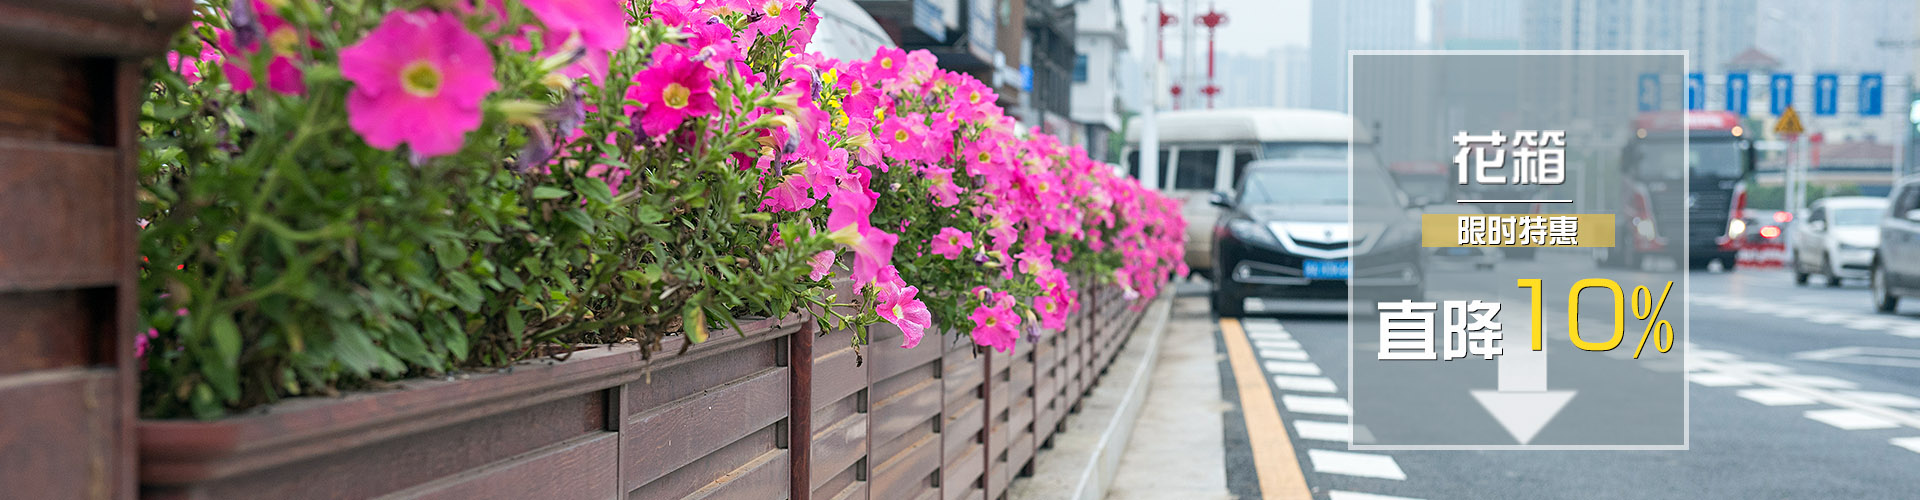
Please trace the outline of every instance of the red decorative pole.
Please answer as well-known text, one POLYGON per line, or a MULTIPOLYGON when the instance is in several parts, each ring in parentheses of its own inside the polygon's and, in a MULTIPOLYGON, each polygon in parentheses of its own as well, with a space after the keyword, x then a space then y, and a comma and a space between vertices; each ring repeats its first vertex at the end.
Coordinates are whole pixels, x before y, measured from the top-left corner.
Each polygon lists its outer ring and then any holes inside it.
POLYGON ((1219 26, 1226 24, 1228 18, 1225 14, 1218 11, 1210 4, 1208 13, 1195 19, 1197 24, 1201 24, 1207 27, 1208 31, 1207 76, 1207 85, 1201 90, 1207 97, 1207 107, 1210 109, 1214 108, 1214 98, 1220 89, 1215 83, 1215 57, 1216 31, 1219 26))

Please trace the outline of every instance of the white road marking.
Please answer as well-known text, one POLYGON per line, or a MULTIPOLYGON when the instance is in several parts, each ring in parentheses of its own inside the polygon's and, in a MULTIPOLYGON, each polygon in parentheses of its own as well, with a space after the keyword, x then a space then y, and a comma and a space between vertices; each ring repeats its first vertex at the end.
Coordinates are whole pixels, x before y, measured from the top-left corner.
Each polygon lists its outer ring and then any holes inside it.
POLYGON ((1261 349, 1259 352, 1259 358, 1295 361, 1307 361, 1311 358, 1303 351, 1292 349, 1261 349))
POLYGON ((1293 340, 1290 334, 1280 331, 1271 331, 1267 332, 1249 332, 1248 337, 1254 341, 1271 340, 1293 340))
POLYGON ((1756 373, 1783 373, 1789 370, 1787 367, 1777 364, 1760 362, 1740 361, 1721 364, 1721 370, 1731 372, 1756 373))
POLYGON ((1328 491, 1329 500, 1421 500, 1416 498, 1383 495, 1336 490, 1328 491))
POLYGON ((1697 359, 1707 361, 1733 361, 1739 359, 1738 355, 1733 354, 1722 351, 1694 349, 1689 343, 1688 348, 1688 357, 1690 361, 1697 359))
POLYGON ((1920 399, 1909 395, 1894 393, 1866 391, 1845 391, 1838 393, 1842 396, 1866 403, 1890 407, 1910 409, 1920 409, 1920 399))
POLYGON ((1899 427, 1898 423, 1861 411, 1847 409, 1810 410, 1804 414, 1808 418, 1845 430, 1856 430, 1885 429, 1899 427))
POLYGON ((1299 342, 1292 340, 1257 340, 1253 343, 1257 349, 1301 349, 1302 347, 1299 342))
POLYGON ((1814 399, 1792 391, 1769 388, 1742 389, 1736 393, 1740 397, 1768 406, 1786 406, 1807 405, 1817 403, 1814 399))
POLYGON ((1342 442, 1349 442, 1351 437, 1350 425, 1344 423, 1306 420, 1295 420, 1293 424, 1296 431, 1302 439, 1342 442))
POLYGON ((1281 400, 1282 404, 1289 412, 1312 414, 1340 416, 1350 416, 1351 410, 1346 399, 1329 397, 1289 395, 1282 395, 1281 400))
POLYGON ((1308 449, 1308 455, 1316 472, 1323 473, 1397 480, 1403 480, 1407 477, 1391 456, 1385 455, 1314 449, 1308 449))
POLYGON ((1901 437, 1891 439, 1889 443, 1920 454, 1920 437, 1901 437))
POLYGON ((1773 378, 1781 382, 1796 385, 1824 389, 1854 389, 1858 387, 1858 383, 1833 377, 1814 375, 1784 374, 1773 375, 1773 378))
POLYGON ((1309 377, 1282 375, 1277 375, 1272 378, 1276 386, 1283 390, 1303 392, 1332 393, 1337 392, 1337 388, 1333 380, 1323 377, 1309 377))
POLYGON ((1689 375, 1689 380, 1694 383, 1709 387, 1719 387, 1742 386, 1750 385, 1750 382, 1743 378, 1722 373, 1706 372, 1702 373, 1694 373, 1689 375))
POLYGON ((1310 362, 1268 361, 1262 364, 1267 372, 1278 374, 1301 375, 1321 375, 1322 371, 1318 366, 1310 362))

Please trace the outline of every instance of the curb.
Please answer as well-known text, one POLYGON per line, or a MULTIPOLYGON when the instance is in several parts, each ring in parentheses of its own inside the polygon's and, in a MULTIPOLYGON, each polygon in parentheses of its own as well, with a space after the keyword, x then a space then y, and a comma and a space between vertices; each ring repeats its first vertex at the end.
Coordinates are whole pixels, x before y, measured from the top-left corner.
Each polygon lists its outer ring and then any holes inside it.
POLYGON ((1133 333, 1137 334, 1146 329, 1147 333, 1141 361, 1128 381, 1117 410, 1107 423, 1093 450, 1091 458, 1083 469, 1070 498, 1086 500, 1099 500, 1106 497, 1147 396, 1151 375, 1155 368, 1161 339, 1171 316, 1172 300, 1175 294, 1168 290, 1149 307, 1146 316, 1133 333))

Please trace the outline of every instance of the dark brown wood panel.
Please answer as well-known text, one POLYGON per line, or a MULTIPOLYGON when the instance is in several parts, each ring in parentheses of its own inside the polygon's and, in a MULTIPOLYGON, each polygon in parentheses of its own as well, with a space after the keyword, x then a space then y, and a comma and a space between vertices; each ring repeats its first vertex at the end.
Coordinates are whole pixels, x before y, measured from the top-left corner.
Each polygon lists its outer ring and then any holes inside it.
POLYGON ((689 500, 768 499, 781 498, 789 494, 788 486, 789 456, 785 453, 777 450, 767 452, 702 489, 684 497, 689 500))
POLYGON ((985 470, 984 448, 980 445, 975 444, 964 449, 962 453, 947 458, 945 470, 942 471, 942 500, 950 500, 969 498, 985 498, 981 479, 985 470))
POLYGON ((111 362, 102 357, 103 343, 111 345, 110 327, 112 318, 96 312, 101 305, 113 303, 112 288, 18 293, 0 293, 0 314, 6 317, 0 321, 0 375, 65 367, 83 367, 111 362))
POLYGON ((779 368, 769 368, 746 378, 634 415, 624 426, 623 461, 622 479, 626 488, 635 489, 768 427, 787 416, 787 370, 779 368))
POLYGON ((619 495, 616 465, 619 439, 616 432, 601 432, 570 440, 497 464, 471 471, 392 495, 387 498, 462 500, 478 498, 609 498, 619 495))
MULTIPOLYGON (((687 498, 702 495, 701 490, 709 490, 741 478, 743 474, 766 467, 774 460, 779 461, 778 476, 771 478, 755 476, 753 482, 736 485, 750 490, 767 491, 771 485, 778 488, 770 495, 732 498, 781 498, 787 496, 788 472, 786 451, 775 447, 775 441, 780 429, 770 425, 727 444, 718 450, 702 455, 699 459, 676 468, 660 478, 648 482, 630 491, 626 498, 643 500, 687 498)), ((629 460, 650 460, 644 454, 629 460)))
POLYGON ((711 390, 726 383, 757 374, 777 364, 777 350, 774 342, 764 341, 747 343, 707 362, 677 364, 655 368, 640 381, 629 385, 627 403, 631 409, 645 409, 711 390))
POLYGON ((827 421, 815 420, 815 425, 826 425, 815 430, 811 452, 810 489, 817 490, 827 485, 829 480, 853 468, 866 456, 867 446, 868 420, 866 414, 855 414, 838 421, 827 421))
POLYGON ((935 471, 942 465, 938 452, 939 434, 925 433, 903 447, 899 453, 875 466, 870 485, 875 499, 913 498, 933 489, 932 479, 935 471))
MULTIPOLYGON (((936 378, 925 378, 887 398, 874 402, 871 414, 872 421, 871 439, 876 443, 885 443, 933 421, 941 412, 940 380, 936 378)), ((875 455, 885 456, 880 448, 876 447, 875 455)))
POLYGON ((0 138, 0 198, 6 205, 0 217, 0 271, 0 292, 112 286, 120 280, 125 264, 115 259, 121 254, 116 245, 135 229, 132 222, 122 218, 114 150, 95 146, 62 145, 0 138))
POLYGON ((69 368, 0 377, 0 433, 0 469, 0 485, 6 485, 7 495, 37 492, 58 492, 83 498, 107 498, 111 496, 114 470, 109 467, 115 458, 117 415, 96 409, 111 406, 117 398, 116 375, 112 370, 69 368))
POLYGON ((599 392, 580 395, 356 447, 342 448, 300 461, 242 475, 228 475, 224 467, 246 468, 246 457, 231 463, 197 463, 204 470, 175 470, 176 477, 206 477, 219 478, 186 483, 167 483, 158 477, 148 478, 143 496, 160 498, 301 498, 319 495, 340 498, 365 498, 393 493, 471 470, 484 468, 557 443, 602 432, 605 427, 605 395, 599 392))

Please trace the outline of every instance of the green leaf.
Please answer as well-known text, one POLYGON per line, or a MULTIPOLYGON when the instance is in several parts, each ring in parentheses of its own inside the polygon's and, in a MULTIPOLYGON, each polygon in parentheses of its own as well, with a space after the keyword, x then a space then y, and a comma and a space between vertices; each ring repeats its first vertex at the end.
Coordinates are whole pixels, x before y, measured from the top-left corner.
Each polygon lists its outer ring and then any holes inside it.
POLYGON ((690 303, 683 307, 683 329, 690 341, 696 344, 705 342, 708 338, 708 331, 706 323, 706 314, 703 309, 696 305, 690 303))
POLYGON ((604 206, 612 204, 611 191, 608 185, 600 179, 592 177, 576 177, 573 182, 575 190, 587 199, 604 206))
POLYGON ((538 186, 534 188, 533 195, 534 199, 557 199, 565 197, 571 194, 567 191, 556 187, 546 186, 538 186))
POLYGON ((229 369, 237 369, 242 341, 237 325, 231 317, 223 315, 215 319, 211 329, 212 339, 219 362, 229 369))

